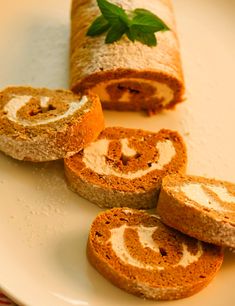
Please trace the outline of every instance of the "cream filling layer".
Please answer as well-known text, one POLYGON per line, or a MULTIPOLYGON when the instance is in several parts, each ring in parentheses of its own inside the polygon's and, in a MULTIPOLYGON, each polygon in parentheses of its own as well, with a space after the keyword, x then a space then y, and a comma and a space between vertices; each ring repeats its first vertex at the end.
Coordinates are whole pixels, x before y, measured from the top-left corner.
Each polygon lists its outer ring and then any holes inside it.
POLYGON ((224 208, 219 201, 218 201, 204 190, 202 187, 203 186, 205 187, 217 195, 219 199, 223 202, 232 204, 231 203, 235 204, 235 196, 231 195, 228 191, 226 187, 221 186, 217 186, 209 184, 193 183, 183 184, 178 190, 183 192, 188 199, 195 202, 201 206, 207 208, 212 209, 218 211, 229 211, 229 209, 224 208))
POLYGON ((188 250, 187 245, 183 243, 182 245, 183 247, 183 253, 182 257, 177 265, 174 266, 181 266, 185 268, 191 264, 198 261, 201 256, 203 255, 203 251, 201 242, 199 240, 198 242, 198 250, 196 254, 195 255, 188 252, 188 250))
MULTIPOLYGON (((146 169, 138 169, 135 171, 124 173, 114 168, 109 164, 107 163, 106 158, 108 156, 108 152, 110 140, 106 139, 101 139, 92 143, 84 149, 83 157, 83 161, 87 168, 91 169, 94 172, 103 175, 111 175, 127 179, 134 179, 139 178, 155 170, 161 170, 172 161, 176 153, 175 148, 173 144, 170 140, 161 141, 157 142, 156 146, 159 156, 158 160, 154 162, 150 161, 151 165, 146 169)), ((134 149, 130 148, 129 145, 128 139, 125 138, 120 140, 123 154, 128 156, 132 156, 137 153, 134 149)))
MULTIPOLYGON (((155 88, 155 94, 151 96, 146 96, 146 100, 148 100, 156 98, 160 100, 162 100, 162 105, 165 106, 167 105, 173 100, 174 96, 174 92, 167 84, 152 80, 148 80, 139 78, 120 78, 122 79, 115 80, 111 80, 99 83, 95 86, 92 89, 92 91, 99 95, 101 101, 110 102, 117 102, 112 100, 107 90, 107 86, 114 85, 119 86, 117 85, 121 82, 133 82, 138 83, 141 85, 150 85, 155 88)), ((122 102, 124 103, 131 102, 134 98, 132 94, 126 91, 123 91, 123 93, 118 102, 122 102)))
MULTIPOLYGON (((140 244, 144 248, 148 248, 157 253, 160 254, 159 246, 157 244, 153 239, 153 235, 157 228, 158 227, 146 227, 142 225, 138 226, 128 226, 125 224, 117 228, 111 229, 111 238, 106 242, 111 243, 113 251, 116 255, 123 263, 139 268, 150 270, 164 270, 166 267, 160 265, 152 264, 147 264, 133 257, 128 250, 125 244, 125 233, 126 229, 132 229, 136 231, 138 235, 140 244)), ((183 253, 180 261, 176 264, 172 266, 176 267, 181 266, 185 268, 191 264, 198 261, 201 256, 202 256, 203 252, 202 247, 200 242, 198 242, 198 252, 194 255, 189 252, 186 244, 182 243, 183 253)))
POLYGON ((126 156, 127 157, 132 157, 136 155, 137 153, 137 151, 132 148, 129 147, 129 140, 126 138, 120 140, 122 150, 122 154, 126 156))
MULTIPOLYGON (((11 121, 15 122, 23 126, 32 126, 43 125, 58 121, 62 119, 64 119, 72 115, 77 111, 83 107, 88 101, 88 100, 87 96, 83 96, 80 101, 76 101, 69 103, 68 104, 68 109, 62 114, 44 119, 39 119, 31 121, 30 120, 22 119, 17 116, 18 111, 27 104, 28 104, 33 97, 34 96, 26 95, 14 95, 10 101, 5 105, 3 109, 5 113, 7 118, 11 121)), ((50 97, 43 96, 41 97, 40 98, 40 106, 43 108, 47 107, 50 101, 50 97)))

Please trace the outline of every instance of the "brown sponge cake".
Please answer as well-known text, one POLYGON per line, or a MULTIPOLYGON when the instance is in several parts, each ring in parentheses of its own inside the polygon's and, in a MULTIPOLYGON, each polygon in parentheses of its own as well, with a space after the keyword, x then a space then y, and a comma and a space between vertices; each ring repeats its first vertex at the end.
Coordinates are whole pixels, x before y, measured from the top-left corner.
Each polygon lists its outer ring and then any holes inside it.
POLYGON ((116 208, 100 214, 94 221, 91 227, 88 240, 87 253, 90 262, 101 274, 115 285, 131 293, 144 298, 159 300, 170 300, 183 298, 191 295, 199 291, 207 285, 212 279, 221 266, 223 259, 221 248, 195 240, 170 228, 162 223, 158 217, 136 210, 125 208, 116 208))
POLYGON ((128 11, 132 11, 138 8, 146 9, 157 15, 167 24, 171 31, 159 32, 156 35, 158 43, 157 46, 150 47, 139 42, 132 42, 124 35, 121 40, 111 44, 105 44, 105 34, 95 37, 90 37, 86 36, 87 30, 92 23, 100 14, 96 0, 73 0, 72 4, 71 21, 71 52, 70 56, 71 68, 71 87, 73 91, 78 92, 82 90, 91 89, 98 94, 102 102, 103 107, 107 109, 140 111, 144 110, 151 114, 160 111, 165 108, 171 108, 184 99, 184 82, 180 55, 180 51, 172 5, 171 0, 147 0, 143 1, 135 0, 112 0, 111 2, 119 6, 128 11))
POLYGON ((28 87, 10 87, 0 92, 0 150, 16 159, 38 162, 60 159, 69 156, 78 152, 87 144, 97 138, 104 126, 104 121, 100 102, 98 96, 92 93, 87 92, 82 96, 78 94, 76 95, 69 91, 61 90, 51 90, 43 88, 39 89, 28 87))
POLYGON ((162 130, 156 133, 135 129, 131 129, 115 127, 109 127, 104 130, 96 141, 91 143, 83 150, 77 154, 65 160, 65 172, 69 186, 74 191, 80 194, 81 196, 102 207, 121 207, 144 208, 146 209, 155 207, 162 179, 166 174, 184 171, 186 167, 186 151, 184 143, 180 135, 176 132, 168 130, 162 130))
POLYGON ((217 180, 193 176, 171 175, 164 178, 157 208, 157 211, 164 223, 184 233, 201 240, 207 242, 223 246, 235 248, 235 184, 217 180))

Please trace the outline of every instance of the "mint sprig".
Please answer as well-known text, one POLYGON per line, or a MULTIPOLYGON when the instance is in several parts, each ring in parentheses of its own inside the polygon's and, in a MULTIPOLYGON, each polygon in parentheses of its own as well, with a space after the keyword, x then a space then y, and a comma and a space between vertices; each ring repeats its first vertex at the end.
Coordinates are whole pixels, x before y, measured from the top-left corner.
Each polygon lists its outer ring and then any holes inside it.
POLYGON ((125 35, 133 42, 138 41, 149 46, 157 46, 157 41, 155 33, 161 31, 166 31, 170 30, 166 24, 157 16, 150 11, 140 8, 135 9, 135 10, 128 13, 122 8, 105 0, 97 0, 98 6, 101 12, 101 15, 95 19, 87 31, 87 35, 92 37, 100 35, 106 32, 108 32, 105 39, 105 43, 109 44, 119 40, 125 35))

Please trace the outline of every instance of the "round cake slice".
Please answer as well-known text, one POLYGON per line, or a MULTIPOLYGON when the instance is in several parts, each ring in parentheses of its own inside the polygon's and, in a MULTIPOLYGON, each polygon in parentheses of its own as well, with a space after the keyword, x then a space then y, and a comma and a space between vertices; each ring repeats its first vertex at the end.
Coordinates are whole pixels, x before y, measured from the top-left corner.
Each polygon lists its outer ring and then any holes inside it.
POLYGON ((186 165, 186 149, 183 141, 180 135, 176 132, 168 130, 162 130, 156 133, 135 129, 131 129, 116 127, 109 127, 104 130, 96 141, 91 143, 83 150, 77 154, 65 160, 65 172, 68 184, 73 191, 101 207, 122 207, 143 208, 147 209, 155 207, 161 184, 162 178, 167 174, 185 171, 186 165))
POLYGON ((194 176, 174 175, 169 175, 163 179, 162 187, 157 207, 157 211, 164 223, 184 233, 201 240, 221 246, 226 246, 235 248, 235 184, 223 181, 194 176))
POLYGON ((97 95, 87 92, 83 96, 64 90, 51 90, 43 88, 38 89, 29 87, 10 87, 0 92, 0 150, 14 158, 20 160, 25 160, 39 162, 59 159, 67 157, 78 152, 86 145, 98 137, 104 126, 104 121, 100 101, 97 95))
POLYGON ((223 255, 220 247, 204 243, 180 233, 163 224, 157 216, 151 215, 141 211, 125 208, 114 208, 114 209, 101 213, 94 221, 91 227, 87 247, 87 255, 90 262, 101 274, 115 285, 128 292, 144 298, 159 300, 170 300, 184 298, 196 293, 206 286, 213 278, 221 266, 223 259, 223 255))

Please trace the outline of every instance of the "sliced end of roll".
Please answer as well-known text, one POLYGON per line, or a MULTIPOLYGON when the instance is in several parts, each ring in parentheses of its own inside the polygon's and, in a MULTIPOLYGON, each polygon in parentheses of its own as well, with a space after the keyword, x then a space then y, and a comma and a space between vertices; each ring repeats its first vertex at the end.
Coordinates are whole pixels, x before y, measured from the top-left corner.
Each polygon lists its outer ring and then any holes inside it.
POLYGON ((113 209, 100 214, 94 221, 91 228, 88 240, 87 251, 88 258, 90 262, 101 274, 115 285, 128 292, 143 298, 158 300, 170 300, 184 298, 193 295, 205 287, 214 277, 222 264, 223 258, 221 248, 208 244, 199 241, 182 234, 164 225, 157 216, 149 215, 146 213, 126 208, 121 209, 113 209))
POLYGON ((33 162, 54 160, 64 158, 72 155, 78 152, 89 143, 97 138, 104 126, 104 120, 100 101, 97 95, 87 92, 83 94, 75 94, 70 91, 62 90, 52 90, 44 88, 18 87, 10 87, 0 92, 0 150, 14 158, 21 160, 35 161, 33 162))
POLYGON ((169 173, 184 172, 186 167, 187 158, 185 145, 180 135, 176 132, 168 130, 162 130, 156 133, 135 129, 130 129, 118 127, 109 127, 102 132, 97 140, 88 145, 83 151, 65 160, 65 173, 69 187, 80 195, 94 203, 102 207, 119 207, 128 206, 134 208, 142 208, 147 209, 155 207, 159 193, 162 178, 169 173))
POLYGON ((184 101, 184 91, 185 93, 184 83, 170 75, 149 71, 142 72, 119 69, 115 71, 101 72, 90 76, 84 79, 79 83, 72 86, 72 90, 75 92, 85 91, 88 87, 90 89, 99 96, 103 106, 106 109, 114 109, 124 111, 124 110, 137 111, 147 111, 150 115, 158 112, 164 109, 169 109, 174 107, 178 103, 184 101))
POLYGON ((157 212, 161 217, 164 223, 184 233, 201 240, 207 242, 222 246, 235 248, 235 184, 217 180, 194 176, 174 175, 164 177, 157 208, 157 212))

